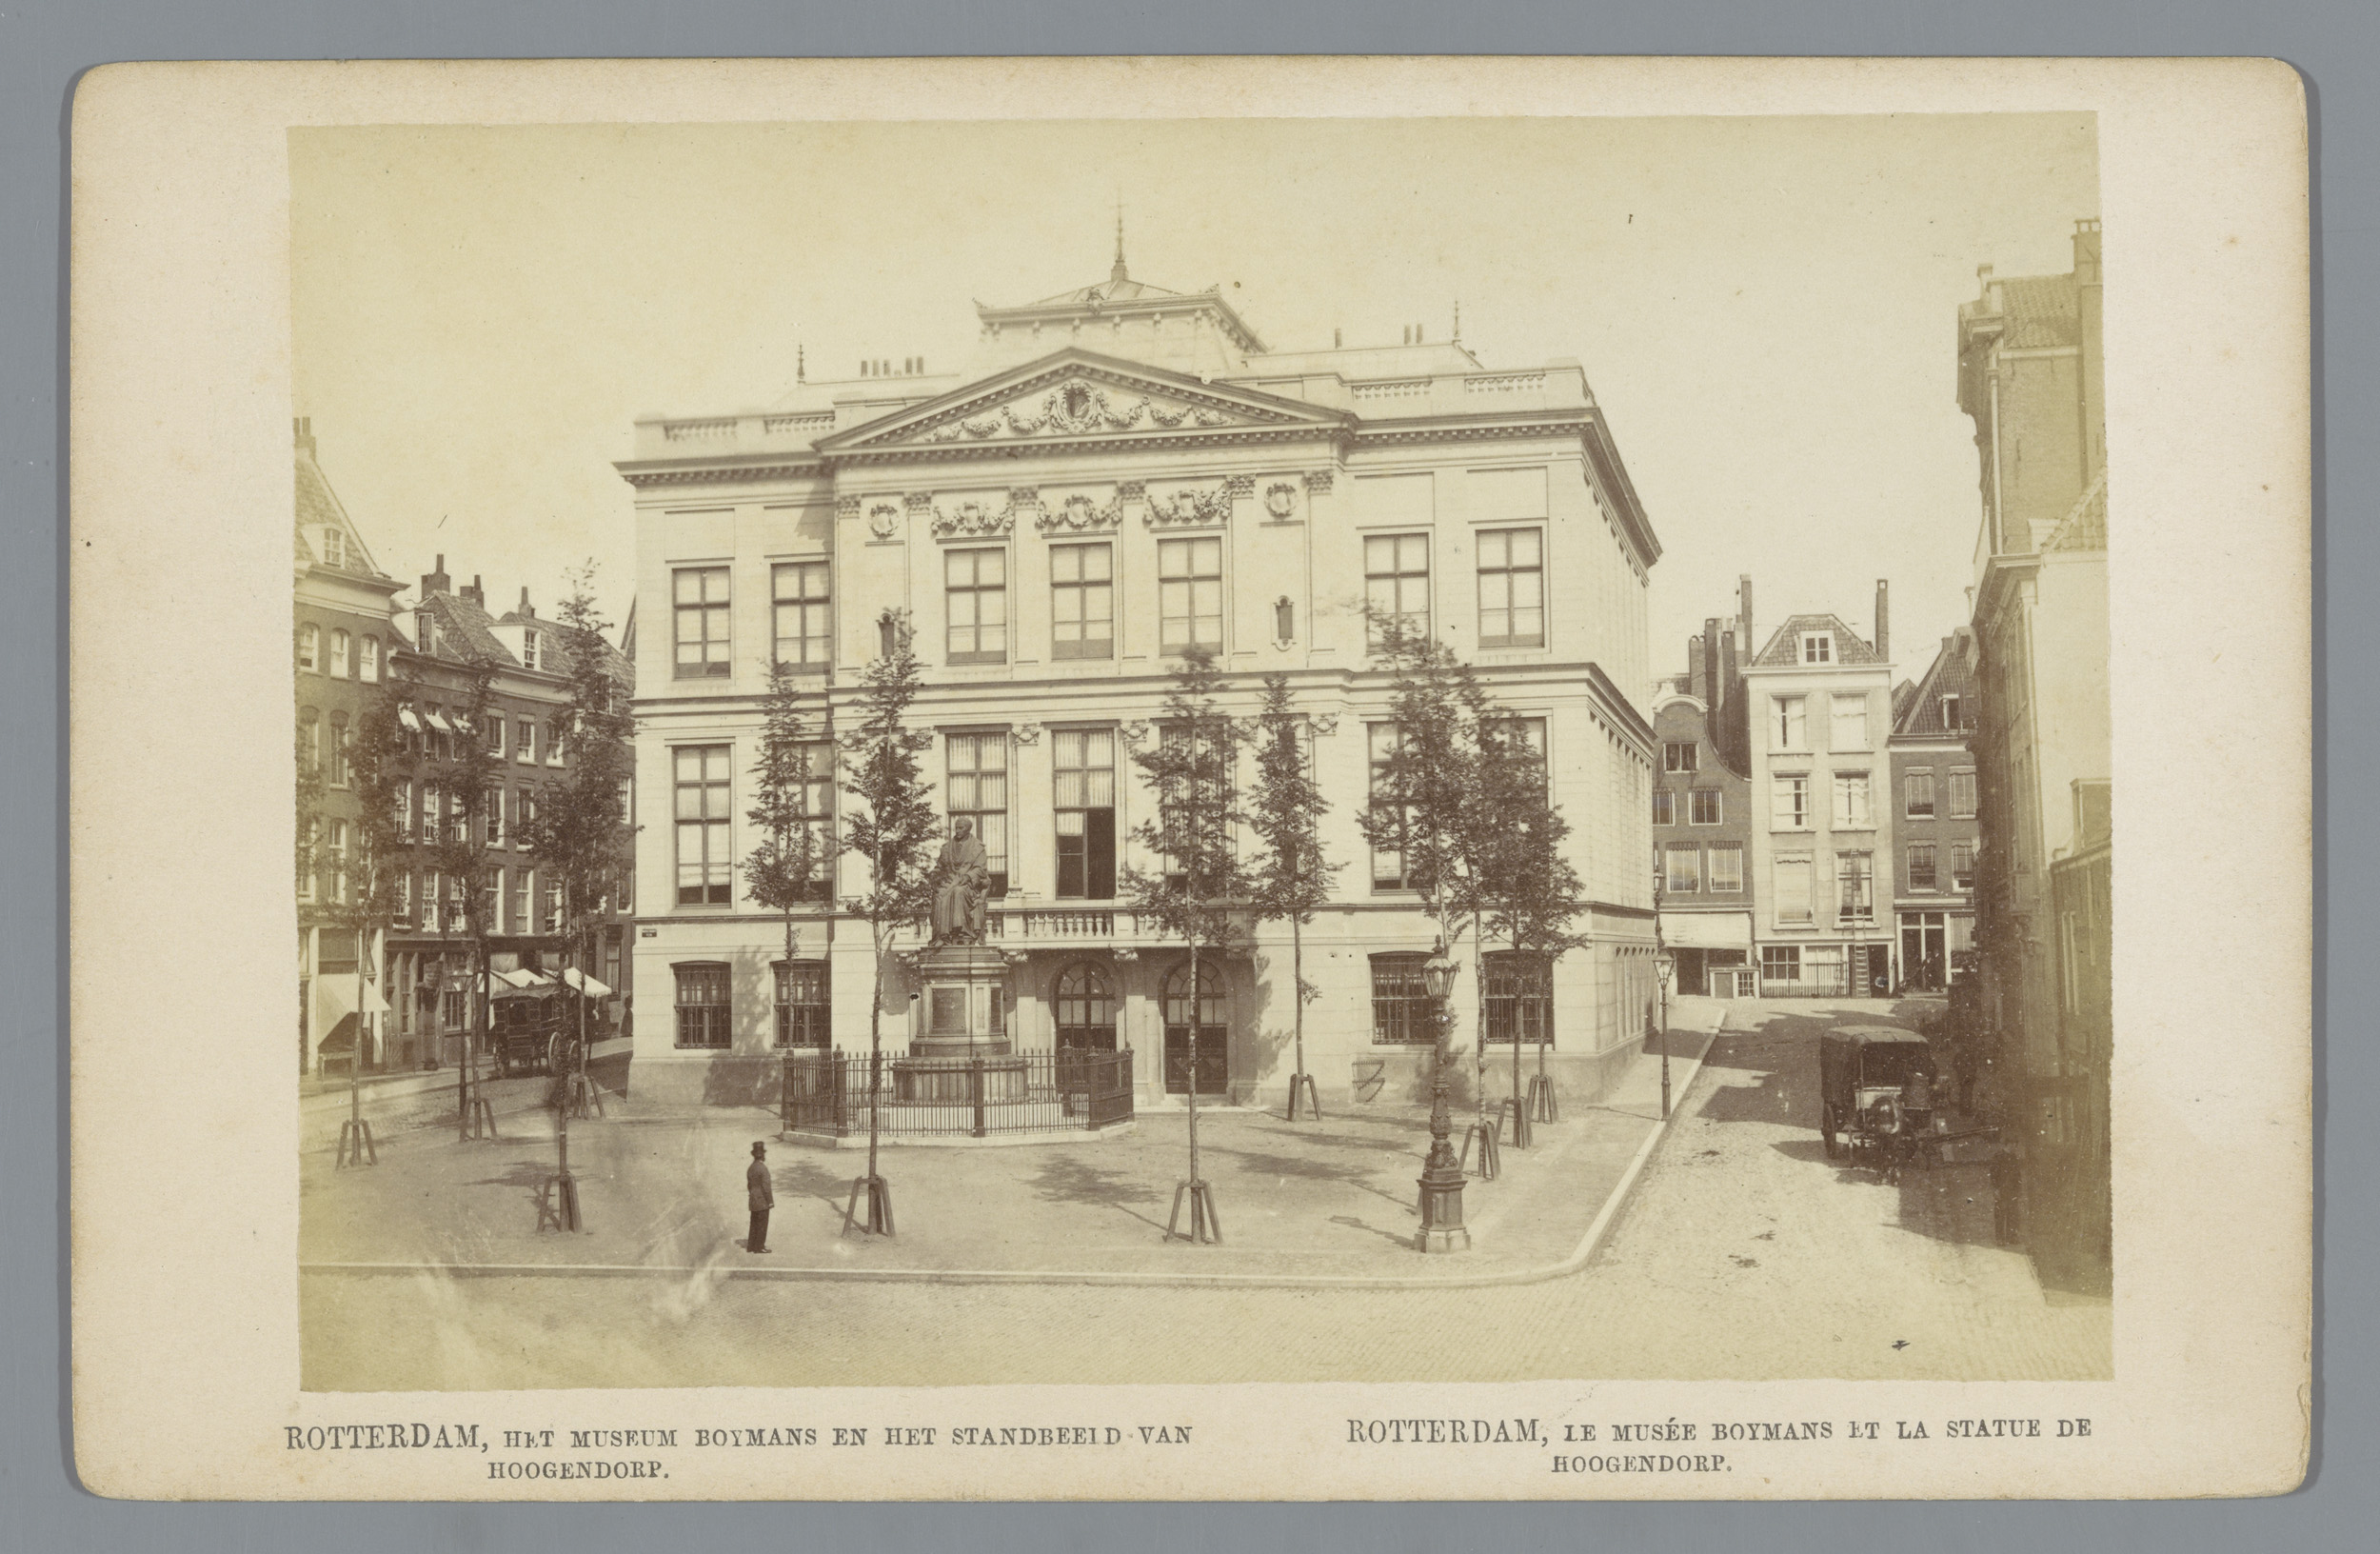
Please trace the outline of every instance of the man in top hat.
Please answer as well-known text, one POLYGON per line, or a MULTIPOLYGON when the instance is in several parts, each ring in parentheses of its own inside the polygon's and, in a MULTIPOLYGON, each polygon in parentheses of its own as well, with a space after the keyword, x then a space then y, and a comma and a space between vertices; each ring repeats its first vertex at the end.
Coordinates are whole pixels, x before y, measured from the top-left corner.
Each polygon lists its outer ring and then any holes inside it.
POLYGON ((765 1144, 756 1140, 751 1146, 752 1160, 746 1172, 749 1219, 746 1251, 758 1254, 772 1251, 766 1244, 768 1224, 773 1204, 773 1189, 769 1171, 765 1164, 765 1144))

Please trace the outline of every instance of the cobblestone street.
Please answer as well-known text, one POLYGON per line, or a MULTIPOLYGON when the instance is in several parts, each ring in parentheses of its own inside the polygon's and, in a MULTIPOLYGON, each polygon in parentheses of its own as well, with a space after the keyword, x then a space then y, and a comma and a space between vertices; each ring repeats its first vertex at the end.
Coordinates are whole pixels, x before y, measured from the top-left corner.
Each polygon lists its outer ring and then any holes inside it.
POLYGON ((1374 1379, 1496 1380, 1550 1377, 2092 1379, 2112 1373, 2109 1303, 2041 1289, 2022 1255, 1994 1245, 1982 1166, 1946 1166, 1889 1187, 1826 1160, 1815 1129, 1815 1037, 1831 1024, 1889 1021, 1892 1005, 1729 1005, 1728 1022, 1599 1253, 1583 1272, 1532 1285, 1484 1289, 1241 1289, 793 1283, 724 1278, 716 1269, 674 1278, 451 1277, 439 1273, 307 1277, 307 1385, 333 1389, 711 1385, 863 1385, 1374 1379), (1035 1335, 1029 1344, 985 1345, 973 1335, 1005 1324, 1035 1335), (1165 1335, 1157 1345, 1114 1343, 1122 1330, 1165 1335), (1295 1345, 1266 1342, 1273 1331, 1297 1331, 1295 1345))

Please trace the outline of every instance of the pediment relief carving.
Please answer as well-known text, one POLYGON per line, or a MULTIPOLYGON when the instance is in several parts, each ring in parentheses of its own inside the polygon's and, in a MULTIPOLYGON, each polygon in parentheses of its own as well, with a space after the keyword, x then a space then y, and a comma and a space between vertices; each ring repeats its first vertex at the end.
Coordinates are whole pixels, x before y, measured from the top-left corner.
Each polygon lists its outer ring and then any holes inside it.
POLYGON ((1228 410, 1078 375, 999 403, 960 411, 936 427, 886 439, 932 444, 962 444, 1140 431, 1190 430, 1288 424, 1290 417, 1253 410, 1228 410))

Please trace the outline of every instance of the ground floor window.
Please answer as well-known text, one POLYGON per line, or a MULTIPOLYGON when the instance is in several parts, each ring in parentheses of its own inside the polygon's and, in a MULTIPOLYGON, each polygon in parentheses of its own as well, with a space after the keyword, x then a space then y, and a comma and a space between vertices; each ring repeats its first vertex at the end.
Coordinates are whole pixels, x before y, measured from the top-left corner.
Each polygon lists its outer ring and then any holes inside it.
POLYGON ((675 965, 677 1026, 676 1043, 677 1047, 724 1049, 730 1046, 729 1022, 731 1008, 729 968, 725 963, 691 963, 675 965))
POLYGON ((1490 952, 1484 959, 1483 986, 1486 1041, 1491 1044, 1551 1045, 1553 1035, 1550 964, 1543 955, 1508 951, 1490 952))
POLYGON ((1057 1046, 1061 1049, 1115 1051, 1117 1039, 1116 1002, 1107 973, 1094 963, 1078 963, 1065 968, 1056 982, 1053 997, 1057 1046))
POLYGON ((776 1045, 781 1047, 806 1047, 824 1048, 831 1046, 829 968, 825 962, 803 961, 775 963, 776 1001, 776 1045))
POLYGON ((1162 990, 1166 1091, 1172 1094, 1188 1094, 1194 1078, 1198 1094, 1221 1094, 1227 1088, 1228 1058, 1225 1000, 1221 973, 1210 961, 1198 963, 1196 997, 1192 996, 1189 962, 1185 962, 1166 976, 1162 990))
POLYGON ((1795 983, 1801 979, 1801 951, 1799 946, 1771 945, 1761 946, 1761 973, 1764 982, 1795 983))
POLYGON ((1376 1045, 1432 1045, 1435 1041, 1434 1010, 1422 973, 1427 955, 1418 951, 1373 954, 1371 964, 1374 1016, 1374 1041, 1376 1045))

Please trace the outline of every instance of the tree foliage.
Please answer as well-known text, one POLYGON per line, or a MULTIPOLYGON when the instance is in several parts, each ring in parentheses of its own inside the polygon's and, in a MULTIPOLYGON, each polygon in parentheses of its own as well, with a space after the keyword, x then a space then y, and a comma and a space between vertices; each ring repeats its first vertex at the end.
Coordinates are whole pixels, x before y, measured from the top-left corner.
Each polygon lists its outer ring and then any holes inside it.
POLYGON ((1143 741, 1131 756, 1156 798, 1156 814, 1134 828, 1145 854, 1162 858, 1158 869, 1124 868, 1122 889, 1139 914, 1155 920, 1163 935, 1192 946, 1227 947, 1259 896, 1260 879, 1238 856, 1238 832, 1250 821, 1236 780, 1240 755, 1250 740, 1250 724, 1224 711, 1219 697, 1221 680, 1211 652, 1193 647, 1176 665, 1153 739, 1143 741))
POLYGON ((743 863, 749 898, 783 916, 788 960, 794 946, 793 915, 799 907, 822 900, 827 890, 823 873, 831 865, 821 833, 829 817, 811 812, 813 785, 825 774, 813 770, 816 742, 805 719, 803 681, 791 666, 780 661, 771 663, 758 758, 752 769, 755 801, 747 813, 758 840, 743 863))
POLYGON ((621 884, 631 865, 632 831, 627 822, 625 794, 632 773, 633 719, 627 688, 617 677, 604 634, 609 628, 593 596, 594 565, 592 561, 569 573, 570 589, 555 615, 556 636, 567 658, 567 701, 555 721, 555 736, 564 751, 564 775, 544 787, 534 817, 524 824, 515 842, 526 847, 550 889, 559 887, 563 935, 582 971, 589 962, 588 940, 621 895, 621 884))
POLYGON ((878 952, 880 986, 890 932, 924 921, 931 906, 931 850, 940 823, 932 807, 932 785, 923 778, 921 755, 931 744, 931 734, 909 727, 907 717, 922 687, 922 671, 906 612, 888 610, 880 619, 887 649, 863 670, 858 724, 841 748, 842 787, 861 807, 844 816, 843 850, 860 858, 865 867, 867 889, 847 899, 849 911, 870 923, 878 952))
POLYGON ((1319 819, 1331 807, 1314 778, 1310 741, 1317 728, 1293 704, 1286 674, 1266 675, 1263 698, 1254 729, 1255 779, 1249 804, 1249 825, 1261 848, 1253 865, 1258 917, 1301 924, 1312 922, 1314 910, 1329 900, 1333 879, 1342 865, 1328 859, 1320 839, 1319 819))

